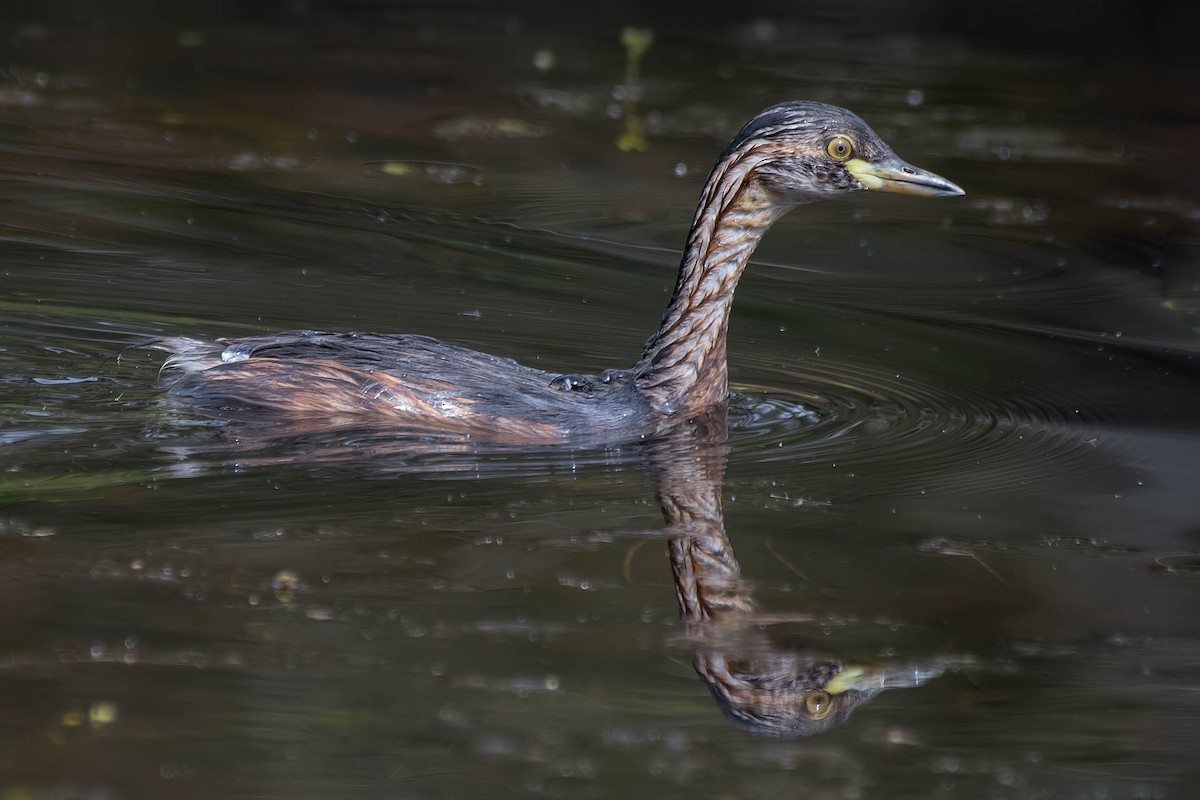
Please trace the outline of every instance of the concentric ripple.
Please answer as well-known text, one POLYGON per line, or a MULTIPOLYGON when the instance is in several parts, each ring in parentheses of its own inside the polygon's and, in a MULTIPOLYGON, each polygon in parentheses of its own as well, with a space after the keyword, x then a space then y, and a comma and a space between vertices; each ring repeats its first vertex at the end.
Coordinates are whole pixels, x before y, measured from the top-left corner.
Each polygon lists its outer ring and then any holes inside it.
POLYGON ((734 458, 767 465, 789 460, 857 479, 859 493, 985 492, 1018 488, 1047 478, 1086 474, 1109 463, 1100 454, 1102 420, 1096 414, 1085 420, 1078 411, 1079 404, 1056 387, 1040 386, 1034 394, 1014 394, 999 381, 952 384, 919 376, 890 374, 877 364, 821 363, 819 370, 803 364, 780 379, 780 385, 806 387, 801 393, 762 385, 736 387, 730 413, 734 458))

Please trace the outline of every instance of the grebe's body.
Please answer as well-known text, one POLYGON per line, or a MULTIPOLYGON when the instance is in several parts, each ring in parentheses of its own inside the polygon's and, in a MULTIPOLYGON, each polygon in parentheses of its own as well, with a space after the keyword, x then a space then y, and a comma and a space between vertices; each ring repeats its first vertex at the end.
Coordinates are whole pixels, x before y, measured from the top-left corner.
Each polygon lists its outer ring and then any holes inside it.
POLYGON ((571 376, 573 385, 562 388, 562 376, 519 364, 515 361, 417 335, 294 331, 279 334, 209 342, 181 338, 161 340, 174 354, 167 366, 178 373, 171 394, 233 416, 273 413, 327 422, 331 426, 367 419, 402 430, 429 430, 451 436, 498 443, 604 443, 621 434, 625 441, 655 432, 661 420, 624 374, 612 373, 581 387, 582 376, 571 376))
POLYGON ((752 119, 735 137, 718 160, 705 185, 686 244, 676 286, 658 331, 649 339, 641 357, 630 369, 586 376, 554 374, 423 336, 302 331, 210 342, 181 338, 162 339, 152 345, 171 352, 163 373, 173 395, 235 419, 272 414, 332 425, 368 420, 373 424, 501 443, 593 443, 626 441, 650 434, 725 403, 727 395, 726 335, 734 290, 753 250, 772 223, 799 204, 862 190, 888 191, 925 196, 950 196, 964 194, 954 183, 902 162, 859 117, 843 109, 814 102, 792 102, 770 107, 752 119))

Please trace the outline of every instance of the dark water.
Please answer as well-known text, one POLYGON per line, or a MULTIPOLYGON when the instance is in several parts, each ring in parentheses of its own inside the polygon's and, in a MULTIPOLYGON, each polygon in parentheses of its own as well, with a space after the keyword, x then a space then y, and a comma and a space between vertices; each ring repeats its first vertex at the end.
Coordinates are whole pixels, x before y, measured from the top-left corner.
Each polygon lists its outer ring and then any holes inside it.
POLYGON ((10 12, 0 28, 0 793, 3 798, 238 797, 621 797, 1184 798, 1198 791, 1199 701, 1200 265, 1194 158, 1200 112, 1194 72, 1133 47, 1117 59, 1062 47, 1022 49, 966 28, 870 24, 869 4, 809 18, 746 14, 736 24, 660 26, 632 81, 624 45, 617 11, 587 23, 457 7, 452 12, 357 6, 175 21, 148 18, 143 7, 48 17, 35 5, 10 12), (481 451, 420 447, 373 430, 236 443, 204 422, 164 414, 155 402, 159 355, 125 348, 154 335, 219 336, 301 327, 424 332, 550 369, 595 370, 631 363, 667 300, 683 235, 706 171, 730 134, 763 105, 803 96, 853 107, 905 157, 966 187, 962 200, 862 197, 802 209, 772 231, 740 289, 730 340, 733 397, 728 452, 686 442, 608 450, 481 451), (838 663, 895 672, 845 723, 810 738, 763 738, 723 712, 693 666, 716 652, 738 664, 838 663), (742 579, 723 586, 754 605, 705 626, 680 619, 667 541, 722 542, 727 534, 742 579), (662 506, 723 500, 723 528, 665 531, 662 506))

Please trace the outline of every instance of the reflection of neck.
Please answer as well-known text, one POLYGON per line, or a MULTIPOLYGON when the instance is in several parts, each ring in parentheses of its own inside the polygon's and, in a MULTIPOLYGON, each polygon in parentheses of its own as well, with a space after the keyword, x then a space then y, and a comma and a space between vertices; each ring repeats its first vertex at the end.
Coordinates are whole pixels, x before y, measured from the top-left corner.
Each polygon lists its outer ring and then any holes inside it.
POLYGON ((731 304, 737 284, 750 256, 769 226, 788 210, 749 174, 763 159, 750 153, 719 160, 707 182, 687 241, 677 283, 659 330, 649 340, 635 369, 638 391, 662 412, 695 411, 723 403, 727 394, 726 337, 731 304))
POLYGON ((681 618, 691 627, 715 621, 727 613, 747 613, 753 610, 753 601, 740 582, 740 569, 720 519, 720 504, 717 496, 716 518, 692 515, 701 508, 694 506, 685 508, 663 504, 664 513, 679 512, 674 521, 668 518, 668 531, 673 535, 668 542, 681 618))
POLYGON ((665 444, 655 466, 659 501, 669 537, 669 549, 681 617, 689 627, 712 623, 727 614, 744 614, 753 610, 753 602, 740 580, 740 569, 725 531, 721 495, 725 453, 726 426, 723 412, 714 412, 685 426, 665 444))

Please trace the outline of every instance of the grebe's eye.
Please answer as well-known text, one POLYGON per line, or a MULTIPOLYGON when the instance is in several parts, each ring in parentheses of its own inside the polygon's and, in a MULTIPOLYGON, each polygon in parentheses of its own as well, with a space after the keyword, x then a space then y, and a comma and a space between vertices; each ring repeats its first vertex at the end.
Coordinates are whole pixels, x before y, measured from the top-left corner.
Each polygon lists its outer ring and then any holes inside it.
POLYGON ((853 144, 848 137, 841 135, 836 135, 829 140, 826 145, 826 152, 829 157, 838 162, 843 162, 849 159, 853 153, 853 144))
POLYGON ((830 695, 823 691, 815 691, 804 697, 804 706, 805 710, 812 720, 820 720, 826 717, 832 711, 833 705, 830 695))

